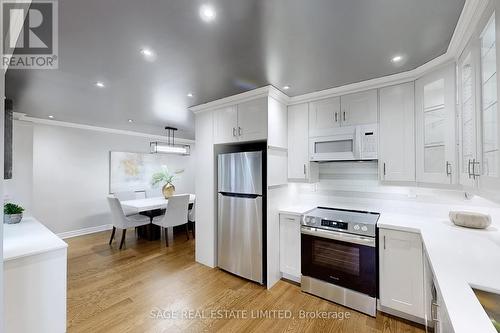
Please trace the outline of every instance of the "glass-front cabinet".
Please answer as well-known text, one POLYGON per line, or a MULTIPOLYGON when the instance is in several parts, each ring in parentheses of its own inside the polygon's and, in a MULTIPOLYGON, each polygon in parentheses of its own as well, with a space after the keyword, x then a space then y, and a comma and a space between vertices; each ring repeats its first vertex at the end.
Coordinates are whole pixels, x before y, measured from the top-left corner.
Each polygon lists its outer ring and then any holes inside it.
POLYGON ((479 98, 476 98, 478 89, 478 83, 480 79, 478 67, 479 54, 476 41, 471 41, 470 45, 464 50, 457 63, 458 77, 458 99, 459 103, 458 112, 459 116, 458 120, 460 135, 459 145, 460 147, 460 171, 459 175, 461 184, 468 188, 476 188, 479 175, 480 160, 478 154, 479 149, 478 144, 478 130, 477 121, 480 107, 479 98))
POLYGON ((457 180, 457 173, 455 147, 455 66, 452 63, 417 80, 415 85, 417 147, 416 155, 417 159, 417 182, 427 183, 455 184, 457 180))
POLYGON ((497 75, 498 60, 496 54, 497 54, 495 20, 495 14, 493 13, 482 30, 479 38, 481 74, 481 118, 480 116, 481 130, 480 136, 481 144, 481 164, 475 172, 480 174, 480 187, 485 190, 494 190, 499 191, 500 187, 500 179, 499 174, 500 168, 499 149, 500 137, 497 98, 498 94, 497 75))

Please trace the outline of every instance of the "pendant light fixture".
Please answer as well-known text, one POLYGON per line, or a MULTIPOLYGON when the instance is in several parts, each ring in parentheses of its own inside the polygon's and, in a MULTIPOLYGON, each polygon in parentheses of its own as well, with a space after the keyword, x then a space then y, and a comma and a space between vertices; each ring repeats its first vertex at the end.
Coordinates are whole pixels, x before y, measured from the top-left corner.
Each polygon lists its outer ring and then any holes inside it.
POLYGON ((162 153, 171 154, 190 155, 190 145, 175 145, 175 132, 179 129, 167 126, 165 129, 167 133, 166 142, 160 142, 158 141, 150 143, 151 153, 162 153))

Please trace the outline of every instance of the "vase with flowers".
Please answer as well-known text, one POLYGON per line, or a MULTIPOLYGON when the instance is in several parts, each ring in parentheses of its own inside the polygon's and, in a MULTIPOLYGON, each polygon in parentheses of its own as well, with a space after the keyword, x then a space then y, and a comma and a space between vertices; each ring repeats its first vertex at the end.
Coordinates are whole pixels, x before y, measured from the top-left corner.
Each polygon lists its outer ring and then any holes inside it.
POLYGON ((173 172, 175 173, 170 173, 167 166, 162 166, 162 170, 157 172, 152 175, 151 186, 155 187, 162 184, 162 192, 163 196, 167 199, 172 196, 175 192, 175 187, 173 183, 174 179, 175 179, 176 175, 181 173, 185 170, 180 170, 173 172))

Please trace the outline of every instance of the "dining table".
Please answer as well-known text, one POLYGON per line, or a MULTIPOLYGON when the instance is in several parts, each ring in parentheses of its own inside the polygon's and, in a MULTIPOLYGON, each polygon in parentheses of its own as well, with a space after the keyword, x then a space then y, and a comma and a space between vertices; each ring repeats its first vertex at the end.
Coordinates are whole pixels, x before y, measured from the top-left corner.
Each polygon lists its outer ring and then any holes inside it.
MULTIPOLYGON (((168 199, 161 197, 151 197, 147 198, 142 198, 120 201, 123 208, 136 213, 150 217, 150 224, 143 227, 137 227, 139 237, 151 240, 159 239, 161 236, 161 232, 160 228, 152 224, 153 218, 164 214, 168 206, 168 199)), ((194 203, 196 198, 194 194, 189 194, 189 209, 191 209, 194 203)), ((173 240, 173 228, 168 228, 167 233, 169 240, 169 242, 173 240)), ((182 195, 181 193, 176 195, 182 195)))

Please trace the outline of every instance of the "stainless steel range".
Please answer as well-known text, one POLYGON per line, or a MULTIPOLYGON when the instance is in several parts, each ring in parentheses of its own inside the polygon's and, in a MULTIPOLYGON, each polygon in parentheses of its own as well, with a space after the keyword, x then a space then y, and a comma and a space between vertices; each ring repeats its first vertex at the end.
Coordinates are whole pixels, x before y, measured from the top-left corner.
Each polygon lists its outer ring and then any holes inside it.
POLYGON ((303 217, 301 228, 301 269, 302 273, 301 288, 304 291, 354 309, 372 316, 376 316, 377 278, 377 234, 376 225, 380 214, 371 212, 346 210, 323 207, 318 207, 303 217))

